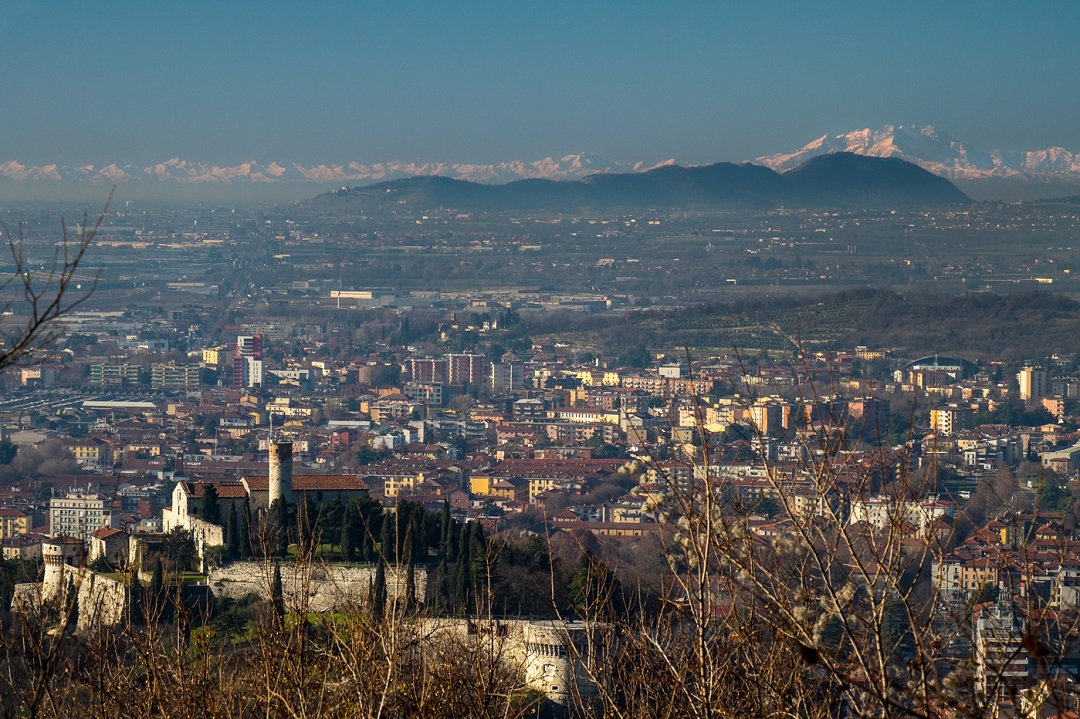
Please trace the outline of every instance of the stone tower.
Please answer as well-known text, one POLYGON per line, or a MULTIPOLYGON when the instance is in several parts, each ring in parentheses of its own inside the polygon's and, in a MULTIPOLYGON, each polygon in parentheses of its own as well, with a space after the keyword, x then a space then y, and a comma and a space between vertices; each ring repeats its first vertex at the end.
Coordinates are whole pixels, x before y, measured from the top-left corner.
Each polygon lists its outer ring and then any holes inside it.
POLYGON ((293 443, 289 441, 275 441, 270 444, 268 488, 268 506, 272 506, 275 500, 281 500, 287 502, 293 502, 292 486, 293 464, 293 443))
POLYGON ((70 537, 61 536, 50 539, 42 543, 42 554, 44 562, 43 593, 45 597, 57 596, 64 588, 65 571, 63 567, 70 567, 72 572, 82 565, 85 548, 82 540, 70 537))

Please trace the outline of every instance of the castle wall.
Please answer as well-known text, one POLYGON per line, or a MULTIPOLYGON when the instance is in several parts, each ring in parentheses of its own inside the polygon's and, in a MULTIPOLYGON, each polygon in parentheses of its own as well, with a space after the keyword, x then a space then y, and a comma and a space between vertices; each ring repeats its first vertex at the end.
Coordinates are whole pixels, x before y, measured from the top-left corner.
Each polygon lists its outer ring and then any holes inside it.
POLYGON ((187 517, 187 527, 191 532, 195 542, 197 554, 200 558, 204 557, 205 548, 215 546, 223 546, 225 542, 224 527, 193 517, 187 517))
MULTIPOLYGON (((290 563, 281 563, 282 586, 286 606, 290 611, 301 606, 308 611, 328 611, 358 606, 366 602, 377 569, 373 566, 301 565, 290 563)), ((209 584, 216 597, 228 597, 237 599, 252 593, 264 597, 269 596, 273 573, 273 563, 257 561, 242 561, 212 570, 209 576, 209 584)), ((403 598, 407 581, 405 568, 398 571, 390 567, 386 572, 387 594, 391 598, 403 598)), ((425 593, 427 572, 422 568, 414 568, 417 599, 422 599, 425 593)))
POLYGON ((78 594, 78 608, 79 612, 77 629, 81 631, 96 626, 113 626, 123 621, 127 597, 126 587, 122 583, 91 571, 84 567, 71 567, 65 565, 48 574, 42 584, 19 585, 19 607, 26 609, 40 607, 42 599, 48 600, 61 595, 73 584, 78 594))
POLYGON ((582 622, 439 618, 421 619, 418 624, 422 635, 435 642, 442 636, 468 646, 473 646, 498 658, 505 668, 518 673, 524 685, 542 694, 555 704, 566 705, 574 695, 588 696, 595 693, 595 686, 589 679, 571 642, 581 644, 588 627, 582 622))
MULTIPOLYGON (((319 612, 351 609, 366 603, 376 572, 375 566, 300 565, 291 563, 281 563, 282 586, 287 611, 319 612)), ((29 610, 66 589, 73 580, 79 594, 79 629, 85 629, 97 623, 110 627, 123 621, 127 595, 126 588, 122 583, 95 573, 84 567, 59 566, 53 568, 42 584, 18 585, 15 606, 29 610)), ((210 592, 217 598, 226 597, 238 599, 251 594, 268 598, 273 576, 273 563, 244 560, 211 571, 208 581, 210 592)), ((390 599, 403 598, 407 582, 406 570, 390 568, 386 572, 387 592, 390 599)), ((427 571, 423 568, 414 568, 416 598, 422 600, 426 587, 427 571)), ((149 573, 140 573, 144 586, 150 579, 149 573)))

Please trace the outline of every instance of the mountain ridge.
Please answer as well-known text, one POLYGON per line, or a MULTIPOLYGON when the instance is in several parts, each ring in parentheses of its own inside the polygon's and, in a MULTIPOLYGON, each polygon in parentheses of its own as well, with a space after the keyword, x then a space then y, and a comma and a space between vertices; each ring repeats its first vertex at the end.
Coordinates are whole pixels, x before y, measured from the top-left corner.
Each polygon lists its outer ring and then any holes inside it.
MULTIPOLYGON (((494 185, 524 179, 578 180, 596 174, 640 173, 677 164, 673 158, 654 163, 642 161, 612 162, 583 151, 529 161, 515 160, 493 163, 458 163, 418 160, 365 163, 356 162, 306 164, 279 160, 264 162, 254 159, 226 166, 194 161, 177 156, 146 165, 117 163, 73 165, 54 163, 35 165, 14 160, 0 161, 0 187, 29 196, 54 189, 82 188, 86 191, 114 184, 124 187, 126 194, 159 192, 168 187, 213 194, 216 188, 250 188, 250 192, 289 192, 296 197, 311 196, 304 186, 324 188, 373 183, 416 176, 437 175, 494 185)), ((761 156, 749 161, 781 172, 791 169, 813 157, 838 152, 903 159, 954 182, 962 190, 977 200, 1045 199, 1080 193, 1080 154, 1058 147, 1019 152, 985 151, 929 125, 887 125, 876 130, 865 128, 835 135, 825 134, 794 151, 761 156)))
POLYGON ((518 210, 574 211, 586 208, 770 208, 787 205, 818 207, 847 207, 939 206, 970 203, 970 199, 950 182, 898 158, 875 158, 846 153, 832 153, 816 157, 785 173, 749 163, 724 163, 687 167, 669 165, 638 173, 597 173, 578 180, 555 181, 544 179, 519 180, 501 185, 489 185, 439 176, 416 177, 333 191, 310 201, 321 206, 345 197, 374 206, 395 207, 404 205, 411 209, 453 208, 466 211, 495 211, 518 210))
POLYGON ((1041 150, 1008 152, 1000 150, 984 151, 965 141, 959 140, 931 125, 886 125, 878 130, 865 128, 837 135, 824 135, 808 143, 797 151, 760 156, 753 161, 779 171, 791 169, 813 157, 836 152, 846 152, 875 157, 895 157, 915 164, 935 174, 949 179, 977 199, 992 199, 982 195, 1009 192, 1017 196, 1003 199, 1026 199, 1030 197, 1049 197, 1071 186, 1080 187, 1080 155, 1058 146, 1041 150))
POLYGON ((577 179, 592 174, 608 172, 641 172, 676 163, 673 158, 656 163, 636 162, 608 162, 587 153, 570 153, 558 158, 548 157, 533 161, 511 161, 489 164, 416 161, 394 161, 365 164, 357 162, 306 165, 276 161, 262 163, 254 159, 232 165, 218 165, 186 160, 177 156, 145 166, 122 164, 68 166, 57 164, 32 165, 15 160, 0 162, 0 179, 18 182, 135 182, 141 180, 155 180, 180 184, 217 184, 247 180, 254 184, 276 182, 304 182, 320 184, 346 184, 350 182, 375 182, 415 176, 440 175, 480 182, 500 183, 521 179, 577 179))

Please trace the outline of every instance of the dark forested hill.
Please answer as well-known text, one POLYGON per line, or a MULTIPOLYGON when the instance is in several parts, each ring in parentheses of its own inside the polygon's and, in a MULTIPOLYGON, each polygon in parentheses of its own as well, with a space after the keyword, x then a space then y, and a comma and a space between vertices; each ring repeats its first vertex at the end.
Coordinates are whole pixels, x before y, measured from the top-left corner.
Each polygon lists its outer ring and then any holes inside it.
POLYGON ((1041 292, 1011 294, 907 295, 869 288, 826 295, 744 300, 696 306, 681 310, 636 313, 614 320, 599 320, 591 327, 582 327, 576 334, 598 348, 617 354, 618 347, 639 343, 658 350, 676 351, 685 346, 697 351, 765 350, 786 352, 800 345, 807 351, 852 349, 856 344, 889 349, 904 357, 938 353, 962 356, 969 359, 1019 359, 1080 352, 1080 304, 1064 296, 1041 292))
POLYGON ((500 185, 487 185, 435 176, 398 180, 321 195, 308 203, 321 209, 358 207, 409 207, 416 210, 450 208, 462 211, 517 211, 528 210, 570 212, 582 209, 644 208, 769 208, 781 206, 828 207, 931 207, 971 202, 954 184, 900 159, 858 156, 847 152, 816 157, 783 174, 758 165, 723 163, 693 167, 665 166, 641 173, 596 174, 577 181, 523 180, 500 185))

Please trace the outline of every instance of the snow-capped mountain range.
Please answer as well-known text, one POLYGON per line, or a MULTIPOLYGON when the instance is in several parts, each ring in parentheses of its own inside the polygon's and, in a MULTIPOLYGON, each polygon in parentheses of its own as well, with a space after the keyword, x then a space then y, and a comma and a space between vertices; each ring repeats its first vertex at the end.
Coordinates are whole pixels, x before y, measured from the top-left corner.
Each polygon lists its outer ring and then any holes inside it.
POLYGON ((123 164, 68 166, 53 164, 34 166, 15 161, 0 162, 0 177, 15 181, 41 181, 45 182, 88 181, 119 183, 153 180, 189 185, 230 183, 246 181, 254 184, 300 182, 323 184, 363 184, 415 176, 438 175, 477 182, 498 183, 527 178, 576 179, 595 173, 622 172, 639 172, 675 162, 671 159, 658 164, 605 162, 590 154, 568 154, 558 159, 550 157, 530 162, 518 161, 488 164, 395 161, 370 164, 355 162, 336 164, 261 163, 254 160, 236 165, 220 166, 174 158, 145 167, 123 164))
POLYGON ((878 130, 864 129, 838 135, 824 135, 794 152, 769 155, 757 158, 754 162, 781 172, 793 168, 818 155, 843 151, 878 157, 894 157, 911 162, 933 173, 951 180, 970 195, 983 200, 980 195, 994 194, 995 188, 1007 195, 1032 196, 1049 196, 1066 193, 1073 184, 1072 192, 1080 192, 1080 154, 1058 147, 1032 151, 1005 152, 998 150, 983 151, 931 126, 907 125, 888 125, 878 130))
MULTIPOLYGON (((149 166, 115 163, 99 165, 67 166, 59 164, 31 165, 14 160, 0 161, 0 184, 12 188, 22 186, 27 192, 53 187, 121 185, 127 194, 144 191, 160 195, 167 188, 201 188, 216 194, 214 188, 291 189, 300 197, 334 186, 360 185, 415 176, 437 175, 490 184, 533 178, 560 180, 579 179, 595 173, 638 172, 676 163, 673 159, 658 163, 605 161, 593 155, 581 153, 530 161, 515 161, 487 164, 398 161, 372 163, 306 164, 277 161, 266 163, 253 160, 235 165, 214 165, 175 157, 149 166)), ((900 158, 950 180, 975 199, 1027 199, 1080 193, 1080 154, 1059 147, 1023 152, 978 149, 931 126, 889 125, 877 130, 863 129, 843 134, 822 136, 794 152, 767 155, 750 161, 783 173, 818 155, 844 151, 871 156, 900 158)))

